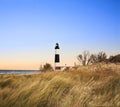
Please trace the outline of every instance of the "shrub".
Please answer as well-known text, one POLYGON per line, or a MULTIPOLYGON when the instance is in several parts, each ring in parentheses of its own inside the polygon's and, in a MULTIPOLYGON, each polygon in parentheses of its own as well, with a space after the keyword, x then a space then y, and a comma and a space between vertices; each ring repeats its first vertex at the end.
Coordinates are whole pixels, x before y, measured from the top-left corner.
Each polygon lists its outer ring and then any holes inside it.
POLYGON ((51 65, 52 64, 46 63, 47 64, 43 65, 43 68, 42 66, 40 70, 43 72, 48 71, 52 71, 53 69, 51 65))

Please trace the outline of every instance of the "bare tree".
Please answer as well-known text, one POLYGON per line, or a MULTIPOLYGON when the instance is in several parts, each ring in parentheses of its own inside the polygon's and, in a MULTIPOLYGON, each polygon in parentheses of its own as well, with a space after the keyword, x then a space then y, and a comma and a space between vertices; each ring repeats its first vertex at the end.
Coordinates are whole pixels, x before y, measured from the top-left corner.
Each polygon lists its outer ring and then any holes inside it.
POLYGON ((108 58, 107 57, 106 53, 102 51, 103 52, 99 52, 97 56, 98 62, 106 62, 104 61, 108 58))
POLYGON ((99 54, 91 54, 91 59, 90 57, 91 63, 104 62, 106 61, 107 57, 106 53, 102 51, 102 52, 97 53, 99 54))
POLYGON ((96 63, 97 63, 98 59, 96 54, 91 54, 90 58, 91 64, 96 63))
POLYGON ((90 55, 89 51, 84 51, 83 54, 78 55, 78 57, 77 58, 80 63, 85 66, 86 65, 87 65, 100 62, 105 62, 107 58, 107 56, 105 52, 100 52, 97 54, 92 54, 90 55))
POLYGON ((79 54, 77 58, 80 63, 85 66, 86 64, 87 66, 90 62, 90 55, 89 51, 84 51, 83 54, 79 54))

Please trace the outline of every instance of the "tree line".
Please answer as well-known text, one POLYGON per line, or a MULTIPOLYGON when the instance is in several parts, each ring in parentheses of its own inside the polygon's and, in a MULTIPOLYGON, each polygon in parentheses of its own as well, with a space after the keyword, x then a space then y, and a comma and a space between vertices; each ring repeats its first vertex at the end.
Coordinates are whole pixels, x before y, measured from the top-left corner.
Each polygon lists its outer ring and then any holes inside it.
POLYGON ((80 64, 84 66, 87 65, 93 64, 96 63, 101 62, 110 63, 108 62, 115 63, 119 63, 120 61, 120 54, 113 56, 109 56, 111 57, 107 58, 107 54, 106 53, 102 51, 96 54, 90 54, 90 52, 88 51, 84 51, 83 53, 78 55, 77 58, 80 64))

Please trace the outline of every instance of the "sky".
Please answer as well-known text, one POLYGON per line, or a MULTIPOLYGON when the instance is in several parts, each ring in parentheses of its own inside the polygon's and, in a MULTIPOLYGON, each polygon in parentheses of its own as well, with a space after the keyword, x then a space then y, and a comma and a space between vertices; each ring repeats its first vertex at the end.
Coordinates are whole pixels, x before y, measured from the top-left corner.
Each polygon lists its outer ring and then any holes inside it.
POLYGON ((105 52, 109 55, 113 55, 120 54, 120 0, 0 0, 0 69, 39 69, 40 65, 47 63, 54 65, 54 56, 55 52, 54 48, 56 43, 58 42, 60 46, 60 61, 61 59, 60 65, 66 65, 70 66, 74 65, 74 62, 78 63, 77 58, 75 58, 85 50, 89 50, 92 53, 97 53, 101 51, 105 52))

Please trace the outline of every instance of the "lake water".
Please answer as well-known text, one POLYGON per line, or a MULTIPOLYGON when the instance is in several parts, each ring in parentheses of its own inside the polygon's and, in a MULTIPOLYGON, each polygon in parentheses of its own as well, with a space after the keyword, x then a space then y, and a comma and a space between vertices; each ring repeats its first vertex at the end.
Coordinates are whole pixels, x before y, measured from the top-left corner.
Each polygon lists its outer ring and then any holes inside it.
POLYGON ((0 70, 0 74, 33 74, 40 73, 40 71, 38 70, 0 70))

